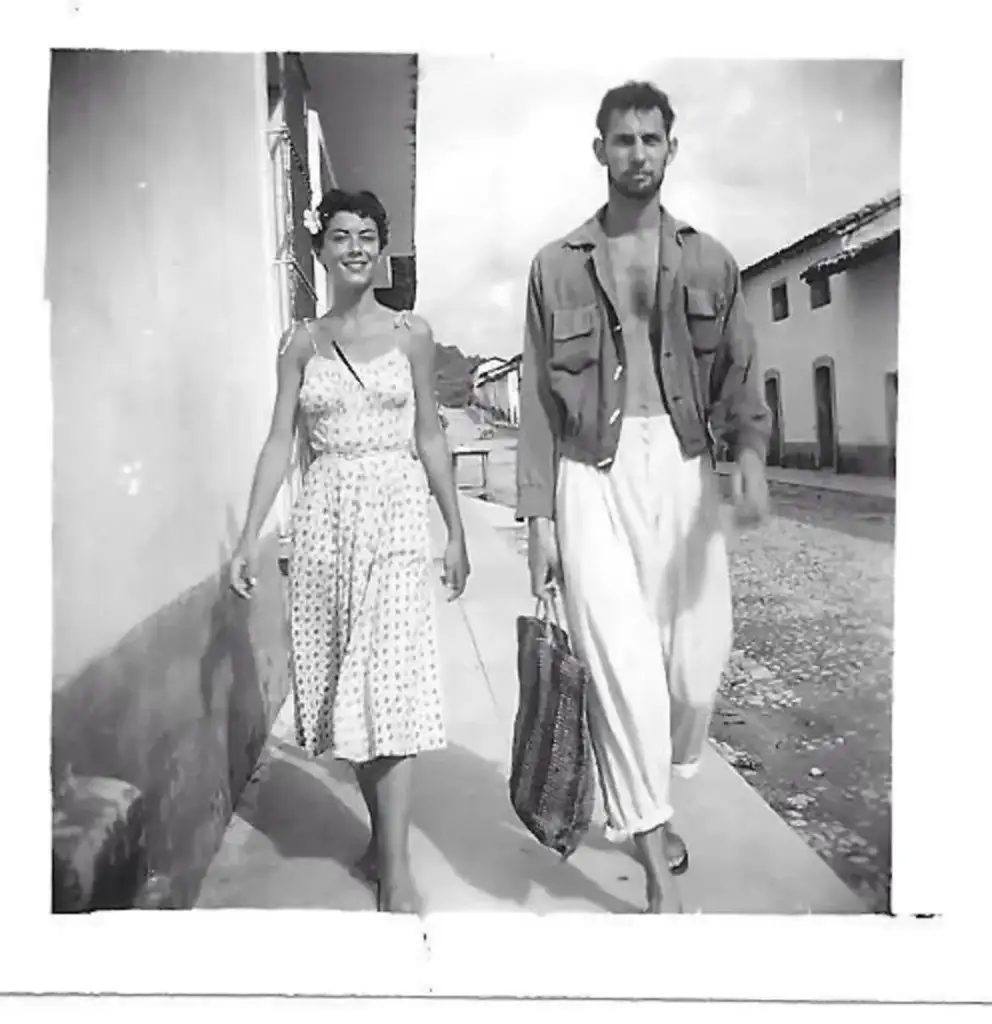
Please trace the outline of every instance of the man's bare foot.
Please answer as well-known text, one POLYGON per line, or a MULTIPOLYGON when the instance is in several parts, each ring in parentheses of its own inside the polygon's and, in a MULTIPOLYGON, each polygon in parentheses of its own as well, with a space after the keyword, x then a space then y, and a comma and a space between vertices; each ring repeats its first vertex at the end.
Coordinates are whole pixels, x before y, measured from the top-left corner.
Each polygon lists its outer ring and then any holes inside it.
POLYGON ((683 910, 681 897, 677 882, 667 871, 664 881, 648 875, 646 889, 647 907, 644 912, 650 914, 657 914, 666 913, 681 914, 683 910))
POLYGON ((645 832, 639 832, 634 835, 635 851, 645 873, 647 905, 646 913, 682 913, 682 904, 677 881, 672 871, 669 852, 666 848, 665 839, 668 829, 666 825, 660 825, 645 832))

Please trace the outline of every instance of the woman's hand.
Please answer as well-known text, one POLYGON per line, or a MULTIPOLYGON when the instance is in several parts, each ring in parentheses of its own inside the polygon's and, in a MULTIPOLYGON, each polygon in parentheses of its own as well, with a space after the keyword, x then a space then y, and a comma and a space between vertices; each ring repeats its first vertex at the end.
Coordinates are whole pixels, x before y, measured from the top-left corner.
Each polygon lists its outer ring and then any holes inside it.
POLYGON ((257 548, 254 542, 242 540, 238 545, 231 559, 229 570, 229 584, 232 590, 243 599, 249 599, 256 584, 257 548))
POLYGON ((464 591, 470 571, 470 566, 463 535, 451 535, 449 539, 443 557, 443 570, 441 579, 448 591, 448 600, 452 601, 458 598, 464 591))

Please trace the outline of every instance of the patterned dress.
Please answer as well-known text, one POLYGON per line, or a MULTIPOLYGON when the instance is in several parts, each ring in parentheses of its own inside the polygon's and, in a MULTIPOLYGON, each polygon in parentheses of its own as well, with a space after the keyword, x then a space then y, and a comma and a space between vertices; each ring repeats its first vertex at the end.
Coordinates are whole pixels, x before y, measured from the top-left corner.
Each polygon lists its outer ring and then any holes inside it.
MULTIPOLYGON (((313 758, 326 753, 358 764, 378 757, 411 755, 445 746, 438 666, 428 518, 429 488, 414 446, 415 399, 408 356, 396 347, 368 362, 353 364, 364 389, 339 359, 320 355, 311 329, 314 352, 306 364, 299 395, 302 428, 312 456, 292 516, 293 551, 290 574, 293 685, 297 742, 313 758)), ((408 316, 400 314, 393 329, 409 330, 408 316)))

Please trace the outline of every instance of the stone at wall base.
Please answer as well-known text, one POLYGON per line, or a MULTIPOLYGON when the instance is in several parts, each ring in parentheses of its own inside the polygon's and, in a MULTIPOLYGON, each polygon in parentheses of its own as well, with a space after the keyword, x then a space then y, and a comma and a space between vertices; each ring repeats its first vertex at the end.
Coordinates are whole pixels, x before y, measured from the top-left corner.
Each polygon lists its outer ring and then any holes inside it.
POLYGON ((126 909, 132 907, 145 878, 144 851, 144 809, 140 791, 122 780, 108 778, 72 777, 63 783, 56 795, 53 817, 52 853, 53 857, 53 913, 75 913, 109 909, 126 909))
POLYGON ((163 875, 156 875, 149 877, 137 895, 134 902, 134 908, 140 910, 183 909, 174 894, 171 879, 163 875))

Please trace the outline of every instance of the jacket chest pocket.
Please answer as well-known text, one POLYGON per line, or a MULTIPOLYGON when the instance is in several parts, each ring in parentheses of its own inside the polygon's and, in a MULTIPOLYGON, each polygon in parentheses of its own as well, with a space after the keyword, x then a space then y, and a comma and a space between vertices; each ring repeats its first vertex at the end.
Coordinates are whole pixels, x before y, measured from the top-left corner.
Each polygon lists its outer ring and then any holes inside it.
POLYGON ((548 361, 549 370, 577 374, 600 361, 600 326, 599 311, 595 304, 571 309, 552 311, 552 346, 548 361))
POLYGON ((698 354, 713 353, 718 346, 722 332, 722 315, 724 311, 725 303, 723 296, 706 289, 685 287, 685 307, 687 323, 693 346, 698 354))

